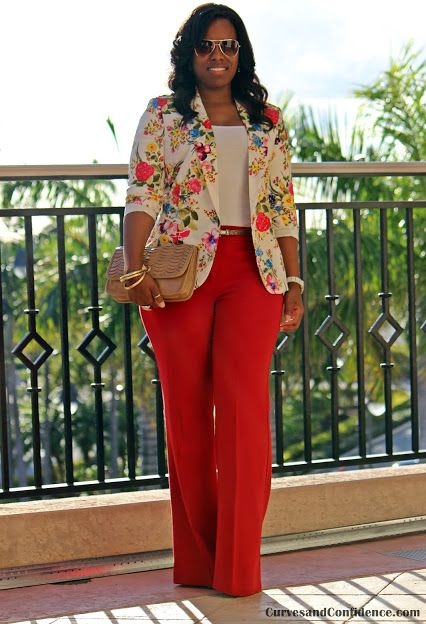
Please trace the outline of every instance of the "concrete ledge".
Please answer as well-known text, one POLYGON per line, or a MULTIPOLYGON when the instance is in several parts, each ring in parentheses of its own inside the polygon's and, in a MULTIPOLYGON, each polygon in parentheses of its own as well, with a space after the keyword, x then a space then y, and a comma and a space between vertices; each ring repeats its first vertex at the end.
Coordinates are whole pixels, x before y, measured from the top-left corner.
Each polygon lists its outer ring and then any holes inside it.
MULTIPOLYGON (((6 569, 144 553, 171 550, 170 503, 168 489, 143 492, 109 494, 76 498, 5 504, 0 505, 0 569, 6 569)), ((334 529, 417 518, 426 516, 426 465, 350 471, 274 479, 263 534, 265 539, 295 536, 307 533, 326 532, 334 529)), ((405 524, 396 522, 395 527, 405 524)))
POLYGON ((382 468, 326 473, 317 475, 297 476, 281 479, 273 480, 271 497, 264 526, 264 536, 285 535, 380 522, 426 515, 426 464, 401 467, 382 468))
POLYGON ((0 542, 0 568, 24 566, 39 564, 162 550, 171 548, 170 500, 168 490, 156 490, 154 491, 110 494, 64 499, 18 503, 0 505, 0 534, 4 537, 0 542))

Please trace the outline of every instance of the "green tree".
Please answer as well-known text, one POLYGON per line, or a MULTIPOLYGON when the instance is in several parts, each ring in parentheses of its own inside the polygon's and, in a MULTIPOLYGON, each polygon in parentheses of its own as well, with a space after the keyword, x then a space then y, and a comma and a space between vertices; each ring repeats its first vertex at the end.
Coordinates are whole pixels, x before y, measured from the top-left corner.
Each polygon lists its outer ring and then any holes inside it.
MULTIPOLYGON (((291 111, 286 104, 293 155, 296 161, 359 161, 424 160, 426 155, 425 122, 426 65, 419 52, 413 51, 411 44, 403 48, 400 59, 391 59, 390 66, 370 85, 358 88, 354 94, 361 101, 355 125, 347 133, 352 138, 347 146, 343 148, 337 115, 332 111, 323 116, 311 107, 303 106, 291 111)), ((356 377, 355 312, 353 215, 351 209, 334 210, 332 227, 334 240, 334 275, 340 300, 337 310, 338 316, 349 329, 350 334, 340 351, 343 364, 340 374, 341 410, 341 429, 349 446, 355 446, 345 419, 345 413, 354 413, 357 399, 353 381, 356 377)), ((329 449, 325 441, 329 427, 327 388, 324 384, 324 370, 328 363, 328 353, 313 334, 329 312, 324 297, 327 293, 325 261, 327 254, 327 244, 323 221, 311 216, 311 226, 307 232, 307 259, 310 296, 308 312, 311 334, 312 393, 315 413, 323 415, 313 419, 313 431, 320 456, 327 456, 329 449)), ((323 178, 299 180, 296 187, 300 196, 331 202, 425 199, 425 178, 366 177, 362 178, 323 178)), ((377 295, 381 290, 380 262, 381 258, 379 211, 365 209, 360 211, 361 231, 361 258, 363 274, 363 291, 366 332, 381 312, 377 295)), ((403 327, 406 322, 407 297, 405 265, 407 222, 405 210, 400 207, 388 212, 387 224, 389 260, 388 267, 393 313, 403 327)), ((367 400, 373 403, 383 402, 383 386, 377 366, 381 356, 381 347, 366 333, 367 400)), ((414 242, 417 292, 424 292, 426 275, 424 268, 426 221, 425 210, 417 209, 415 213, 414 242)), ((287 405, 289 415, 285 432, 289 445, 288 456, 299 460, 304 447, 299 441, 303 433, 300 423, 301 404, 287 405)), ((393 346, 397 380, 401 387, 409 371, 407 352, 407 331, 393 346)), ((402 389, 394 394, 395 413, 400 408, 401 417, 409 416, 408 396, 402 389)), ((290 364, 299 361, 299 356, 291 358, 287 377, 289 387, 297 376, 297 365, 290 364)), ((426 319, 426 310, 424 298, 418 297, 419 318, 426 319)), ((353 417, 351 430, 356 431, 357 423, 353 417)), ((293 349, 297 349, 299 336, 293 349)))
MULTIPOLYGON (((62 371, 61 357, 54 357, 54 353, 61 355, 59 328, 62 321, 60 310, 60 287, 58 275, 58 225, 55 217, 40 217, 42 222, 33 232, 34 274, 36 287, 37 331, 55 350, 39 370, 42 444, 44 453, 43 472, 47 482, 63 481, 65 476, 62 371)), ((71 387, 74 394, 73 434, 76 453, 76 477, 83 480, 93 473, 95 439, 93 393, 90 388, 91 367, 75 349, 90 328, 90 314, 86 311, 90 301, 90 268, 86 217, 84 213, 64 216, 66 271, 66 286, 68 302, 68 328, 71 364, 71 387)), ((7 220, 8 230, 2 243, 2 278, 5 295, 3 326, 6 339, 8 400, 11 417, 11 429, 12 443, 17 452, 12 459, 12 470, 18 485, 26 485, 25 469, 22 464, 24 456, 31 462, 32 431, 27 386, 28 372, 16 357, 11 356, 12 348, 28 333, 27 316, 22 312, 28 307, 25 277, 25 248, 23 218, 15 217, 7 220)), ((48 182, 19 182, 2 185, 2 205, 6 207, 37 207, 46 205, 53 207, 110 206, 115 188, 111 182, 91 180, 79 182, 52 181, 48 182)), ((107 385, 111 388, 105 405, 107 438, 115 442, 107 447, 107 460, 111 467, 111 476, 118 476, 118 454, 121 453, 121 466, 125 463, 123 444, 118 442, 125 426, 119 414, 116 418, 115 393, 113 389, 123 381, 122 366, 114 353, 107 377, 107 385), (108 454, 112 446, 113 455, 108 454)), ((119 239, 119 222, 116 216, 101 214, 97 221, 98 243, 98 268, 102 289, 107 259, 119 239)), ((120 307, 105 298, 102 330, 118 345, 123 343, 120 307)), ((35 342, 25 349, 25 355, 34 361, 40 350, 35 342)))

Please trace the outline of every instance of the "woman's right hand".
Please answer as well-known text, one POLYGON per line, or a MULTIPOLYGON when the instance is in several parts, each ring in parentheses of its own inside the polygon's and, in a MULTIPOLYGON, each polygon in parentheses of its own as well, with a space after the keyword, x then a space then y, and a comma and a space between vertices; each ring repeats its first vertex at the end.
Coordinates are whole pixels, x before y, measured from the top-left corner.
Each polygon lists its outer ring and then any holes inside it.
POLYGON ((166 306, 162 296, 158 285, 148 272, 142 281, 138 285, 133 288, 128 289, 128 294, 131 301, 136 304, 142 307, 143 310, 149 311, 158 307, 162 308, 166 306))
MULTIPOLYGON (((133 211, 126 215, 124 219, 123 234, 123 239, 125 266, 126 272, 134 272, 138 273, 141 266, 141 252, 145 247, 154 224, 154 220, 149 214, 142 211, 133 211)), ((151 310, 160 307, 166 307, 158 285, 148 271, 141 280, 138 275, 134 280, 130 280, 129 286, 139 281, 134 288, 129 288, 128 293, 130 300, 134 303, 140 306, 145 310, 151 310)), ((141 269, 145 269, 144 264, 141 269)))

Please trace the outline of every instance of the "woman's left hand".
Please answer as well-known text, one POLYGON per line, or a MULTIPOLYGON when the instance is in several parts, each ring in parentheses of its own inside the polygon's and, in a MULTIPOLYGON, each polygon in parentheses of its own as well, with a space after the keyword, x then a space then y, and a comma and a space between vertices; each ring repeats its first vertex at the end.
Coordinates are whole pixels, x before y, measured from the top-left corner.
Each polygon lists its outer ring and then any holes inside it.
POLYGON ((304 310, 300 286, 296 283, 289 284, 289 289, 284 296, 282 316, 280 326, 280 330, 284 332, 289 333, 296 331, 299 327, 303 318, 304 310))

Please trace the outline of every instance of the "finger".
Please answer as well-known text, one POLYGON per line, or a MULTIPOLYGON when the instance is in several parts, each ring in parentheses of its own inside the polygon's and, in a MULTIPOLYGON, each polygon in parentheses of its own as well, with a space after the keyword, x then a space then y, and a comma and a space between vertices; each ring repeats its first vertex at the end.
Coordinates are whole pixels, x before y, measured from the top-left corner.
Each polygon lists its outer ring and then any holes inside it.
POLYGON ((290 314, 287 310, 283 310, 283 314, 280 325, 280 330, 286 332, 291 332, 296 331, 299 327, 301 323, 303 316, 303 310, 297 308, 293 308, 290 314))
POLYGON ((152 293, 153 301, 153 305, 161 308, 165 307, 165 303, 161 294, 159 291, 153 291, 152 293))
POLYGON ((289 319, 291 320, 285 320, 281 322, 280 327, 283 331, 291 331, 291 330, 296 328, 297 324, 295 320, 293 319, 289 319))
POLYGON ((280 324, 280 331, 287 333, 292 333, 296 331, 299 327, 300 324, 296 322, 293 322, 289 323, 284 323, 280 324))

